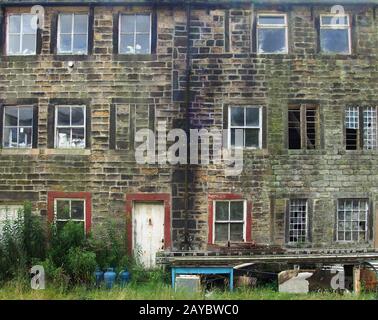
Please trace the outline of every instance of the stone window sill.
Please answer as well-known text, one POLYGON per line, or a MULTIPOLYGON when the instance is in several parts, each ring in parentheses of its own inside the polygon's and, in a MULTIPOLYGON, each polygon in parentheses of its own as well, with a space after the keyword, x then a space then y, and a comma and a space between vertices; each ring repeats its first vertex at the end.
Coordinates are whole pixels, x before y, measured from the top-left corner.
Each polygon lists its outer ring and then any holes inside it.
POLYGON ((119 54, 114 54, 113 57, 115 61, 156 61, 157 59, 157 55, 155 54, 121 54, 117 53, 119 54))
POLYGON ((91 150, 87 149, 45 149, 40 153, 44 153, 46 155, 77 155, 82 156, 91 155, 91 150))
POLYGON ((24 148, 3 148, 5 149, 0 149, 0 155, 37 155, 39 154, 39 150, 38 149, 24 148))

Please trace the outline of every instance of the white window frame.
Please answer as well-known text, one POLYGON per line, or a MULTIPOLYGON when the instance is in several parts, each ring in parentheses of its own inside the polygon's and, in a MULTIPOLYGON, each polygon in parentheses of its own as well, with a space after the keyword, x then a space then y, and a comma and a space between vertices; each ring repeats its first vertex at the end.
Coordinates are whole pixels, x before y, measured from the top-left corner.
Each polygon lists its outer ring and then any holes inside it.
POLYGON ((289 202, 289 207, 287 219, 288 229, 287 227, 288 233, 287 238, 287 242, 289 245, 293 245, 302 244, 307 242, 309 238, 309 220, 308 222, 309 214, 309 203, 308 199, 303 199, 297 198, 299 199, 290 199, 289 202), (291 207, 292 201, 304 201, 306 205, 305 218, 305 241, 290 241, 290 231, 292 230, 296 230, 290 228, 291 212, 292 214, 291 207))
POLYGON ((256 50, 257 54, 268 54, 266 55, 274 54, 272 55, 288 54, 289 52, 288 28, 288 23, 287 14, 285 13, 259 13, 258 15, 257 13, 256 34, 256 50), (285 30, 285 51, 283 52, 260 52, 259 47, 259 30, 262 29, 281 29, 284 28, 285 30), (285 22, 283 23, 285 24, 260 24, 259 19, 260 21, 260 17, 284 17, 285 22))
MULTIPOLYGON (((213 232, 212 239, 213 243, 225 243, 223 242, 225 241, 216 241, 216 231, 215 227, 217 223, 230 225, 232 223, 243 223, 243 242, 246 242, 246 231, 247 223, 246 219, 247 213, 247 201, 243 199, 227 200, 213 200, 213 232), (243 220, 216 220, 216 203, 218 202, 225 202, 229 203, 234 202, 243 202, 243 220)), ((228 239, 226 242, 234 242, 230 240, 230 226, 228 229, 228 239)))
POLYGON ((86 117, 87 109, 85 105, 57 105, 55 108, 55 134, 54 132, 55 137, 54 142, 55 140, 55 148, 60 149, 85 149, 86 143, 87 143, 86 138, 87 129, 86 128, 86 117), (80 128, 84 128, 84 146, 83 148, 77 147, 72 147, 72 129, 82 129, 80 128), (70 129, 70 146, 69 148, 65 148, 59 147, 58 140, 58 129, 70 129), (74 108, 75 107, 80 107, 84 109, 84 118, 83 125, 72 125, 72 108, 74 108), (58 125, 58 112, 59 108, 70 108, 70 125, 66 126, 67 125, 58 125))
MULTIPOLYGON (((344 199, 338 199, 337 202, 336 223, 336 242, 341 243, 359 243, 368 242, 369 219, 370 210, 369 201, 368 199, 358 198, 346 198, 344 199), (358 222, 364 221, 365 223, 365 240, 360 240, 360 234, 359 236, 360 231, 358 231, 358 240, 353 240, 353 225, 350 231, 351 235, 351 240, 345 240, 345 236, 346 230, 344 225, 344 230, 340 230, 340 232, 344 232, 344 240, 340 240, 339 238, 339 217, 338 218, 339 211, 340 201, 356 201, 360 202, 362 201, 366 202, 365 220, 360 220, 360 216, 358 216, 358 220, 357 221, 353 220, 353 213, 351 213, 352 215, 350 221, 353 224, 353 221, 358 222)), ((344 216, 344 222, 348 222, 347 221, 344 216)), ((344 215, 345 213, 345 208, 344 210, 344 215)))
POLYGON ((3 138, 2 147, 6 149, 32 149, 33 147, 33 136, 34 134, 33 129, 34 121, 35 121, 34 117, 33 106, 28 105, 24 105, 10 106, 5 105, 4 107, 3 116, 3 129, 2 127, 3 138), (10 128, 16 128, 17 130, 17 147, 6 147, 5 145, 5 141, 4 137, 5 129, 9 129, 10 128), (30 147, 19 147, 19 129, 21 128, 30 128, 32 133, 31 136, 31 143, 30 147), (20 108, 31 108, 32 112, 32 125, 30 126, 20 126, 20 120, 19 113, 20 108), (5 123, 5 118, 6 114, 5 110, 8 108, 17 108, 17 126, 6 126, 5 123))
POLYGON ((20 210, 23 210, 23 205, 17 204, 0 204, 0 213, 3 209, 7 210, 7 208, 10 208, 10 213, 6 212, 5 214, 7 215, 3 216, 1 213, 0 218, 0 236, 1 236, 5 223, 7 220, 16 221, 18 218, 18 214, 20 210))
POLYGON ((229 106, 228 109, 228 120, 229 118, 228 125, 228 148, 237 148, 242 149, 257 150, 262 149, 263 124, 262 121, 262 108, 264 107, 258 106, 229 106), (252 147, 246 147, 245 144, 245 129, 259 129, 259 144, 258 148, 252 147), (246 109, 249 108, 259 109, 259 126, 247 126, 246 123, 246 109), (231 109, 234 108, 243 108, 244 110, 244 126, 233 126, 231 120, 231 109), (233 146, 231 144, 231 129, 242 129, 243 131, 243 145, 242 147, 236 146, 237 145, 233 146))
POLYGON ((86 199, 78 198, 54 198, 54 222, 67 222, 71 221, 76 222, 83 222, 83 225, 84 231, 85 233, 86 227, 86 199), (79 219, 58 219, 57 216, 57 202, 59 201, 69 201, 70 211, 70 217, 71 215, 71 209, 72 211, 71 205, 72 201, 82 201, 83 203, 83 216, 84 216, 83 220, 79 219))
MULTIPOLYGON (((320 51, 324 54, 336 54, 349 55, 353 52, 352 51, 351 26, 349 14, 321 14, 319 20, 320 18, 320 29, 327 29, 336 30, 334 29, 347 30, 348 32, 348 52, 346 53, 334 52, 324 52, 320 46, 320 51), (346 17, 347 19, 347 24, 323 24, 323 18, 325 17, 333 17, 342 18, 346 17)), ((319 37, 321 36, 319 33, 319 37)), ((321 40, 320 38, 320 42, 321 44, 321 40)))
POLYGON ((82 13, 60 13, 58 16, 57 40, 57 53, 63 55, 87 55, 88 53, 88 48, 89 40, 88 42, 89 34, 89 14, 84 12, 82 13), (62 15, 67 15, 67 16, 71 15, 72 19, 71 26, 71 32, 69 33, 64 33, 64 35, 70 35, 71 37, 71 50, 69 51, 62 51, 60 47, 60 39, 62 34, 60 30, 60 20, 62 15), (78 15, 86 15, 87 17, 87 28, 86 33, 74 33, 75 20, 75 16, 77 16, 78 15), (85 35, 86 37, 86 49, 84 53, 79 53, 72 51, 74 50, 73 45, 74 47, 74 35, 85 35))
POLYGON ((358 130, 357 143, 357 150, 378 150, 378 109, 376 106, 362 105, 356 105, 354 106, 346 106, 344 114, 344 123, 345 129, 353 129, 358 130), (371 119, 374 127, 367 127, 366 119, 371 119), (372 147, 368 148, 368 144, 367 143, 370 139, 376 143, 371 145, 372 147), (359 141, 362 139, 363 141, 363 146, 359 145, 359 141), (362 117, 362 129, 360 123, 360 117, 362 117))
POLYGON ((123 13, 119 15, 119 19, 118 24, 119 24, 118 28, 119 32, 118 37, 118 53, 121 54, 132 55, 137 54, 135 55, 141 54, 135 52, 137 34, 141 34, 145 36, 146 32, 137 32, 136 29, 136 17, 139 16, 149 16, 150 21, 149 40, 149 49, 147 54, 151 54, 152 48, 151 49, 152 43, 152 17, 151 13, 139 13, 133 14, 123 13), (134 53, 121 52, 121 41, 122 35, 133 35, 134 41, 134 53), (121 24, 123 15, 124 16, 134 16, 134 21, 135 19, 134 26, 134 32, 132 33, 122 33, 122 24, 121 24))
POLYGON ((24 16, 28 15, 35 16, 37 16, 36 15, 29 13, 11 13, 7 15, 6 41, 6 50, 7 56, 29 56, 36 55, 37 47, 37 29, 32 33, 23 33, 23 30, 24 16), (22 53, 22 49, 23 39, 24 35, 34 35, 35 37, 34 51, 29 53, 22 53), (9 41, 10 35, 19 35, 20 37, 20 51, 17 53, 10 53, 9 50, 9 41), (10 17, 13 16, 20 16, 20 33, 10 33, 10 17))

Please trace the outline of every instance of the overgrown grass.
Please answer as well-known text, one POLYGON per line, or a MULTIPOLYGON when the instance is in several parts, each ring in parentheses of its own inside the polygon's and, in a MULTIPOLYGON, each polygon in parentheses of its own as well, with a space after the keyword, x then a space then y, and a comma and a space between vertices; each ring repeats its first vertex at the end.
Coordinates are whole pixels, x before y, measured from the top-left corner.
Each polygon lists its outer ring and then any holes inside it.
POLYGON ((77 286, 70 289, 60 289, 56 287, 49 286, 44 290, 32 290, 27 282, 23 281, 13 281, 7 283, 0 288, 0 300, 216 300, 220 299, 229 300, 373 300, 377 298, 375 294, 365 294, 357 295, 350 293, 342 295, 335 293, 287 294, 289 293, 279 293, 270 288, 248 289, 237 289, 233 292, 216 290, 209 292, 198 294, 193 294, 182 292, 174 292, 170 286, 162 283, 147 284, 142 284, 132 283, 125 288, 115 287, 111 290, 101 289, 89 289, 83 286, 77 286))

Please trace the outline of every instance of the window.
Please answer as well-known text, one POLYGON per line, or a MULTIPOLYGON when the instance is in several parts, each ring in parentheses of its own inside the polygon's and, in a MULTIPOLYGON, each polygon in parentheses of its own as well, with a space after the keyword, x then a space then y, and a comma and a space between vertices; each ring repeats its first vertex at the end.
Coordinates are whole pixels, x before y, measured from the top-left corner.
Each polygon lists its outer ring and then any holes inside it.
POLYGON ((283 54, 288 53, 288 39, 287 18, 286 14, 259 14, 257 18, 257 52, 261 54, 267 53, 268 54, 283 54))
POLYGON ((58 33, 58 54, 87 54, 88 50, 88 14, 59 14, 58 33))
POLYGON ((34 21, 33 21, 36 16, 31 14, 12 14, 8 16, 7 41, 7 55, 32 55, 36 54, 37 29, 34 25, 34 21))
POLYGON ((337 216, 337 241, 344 242, 352 242, 367 241, 367 230, 368 216, 369 210, 368 201, 363 199, 342 199, 338 201, 337 216))
POLYGON ((229 146, 243 147, 248 148, 254 149, 258 149, 262 147, 262 107, 229 107, 229 117, 230 121, 229 128, 229 146), (242 141, 237 141, 238 134, 236 130, 242 130, 242 141))
POLYGON ((92 211, 91 194, 87 192, 48 192, 47 207, 48 222, 52 223, 56 223, 58 229, 62 228, 68 221, 73 221, 78 224, 82 225, 86 233, 90 232, 91 226, 91 217, 92 211))
POLYGON ((121 14, 119 22, 119 53, 124 54, 151 54, 151 14, 121 14))
POLYGON ((314 106, 304 105, 299 106, 290 106, 288 112, 288 149, 315 149, 319 148, 320 141, 319 134, 319 121, 318 108, 314 106))
POLYGON ((54 205, 55 219, 57 226, 58 230, 62 228, 68 221, 73 221, 83 226, 84 230, 85 222, 85 199, 62 199, 56 198, 54 205))
POLYGON ((214 223, 214 242, 240 242, 245 241, 245 222, 246 210, 245 201, 236 200, 238 201, 215 201, 214 210, 215 210, 214 215, 215 216, 214 223))
POLYGON ((320 48, 322 52, 326 53, 351 54, 351 31, 349 19, 349 15, 320 15, 320 48))
POLYGON ((3 148, 31 148, 33 143, 33 106, 4 106, 3 133, 3 148))
POLYGON ((377 149, 377 136, 378 132, 377 127, 377 107, 356 107, 347 107, 345 113, 345 125, 346 133, 345 131, 346 149, 349 150, 359 150, 357 149, 373 150, 377 149), (362 127, 362 130, 359 129, 362 127))
POLYGON ((290 201, 289 206, 288 229, 288 243, 303 243, 307 241, 308 237, 308 201, 304 199, 294 199, 290 201))
POLYGON ((56 127, 55 140, 56 141, 55 146, 58 148, 85 148, 86 144, 86 138, 85 140, 86 131, 85 116, 86 110, 85 106, 56 106, 56 113, 55 118, 56 120, 55 129, 56 127))
POLYGON ((9 221, 13 221, 17 219, 18 217, 19 212, 23 209, 23 206, 21 205, 0 205, 0 234, 1 236, 4 227, 7 220, 9 221))

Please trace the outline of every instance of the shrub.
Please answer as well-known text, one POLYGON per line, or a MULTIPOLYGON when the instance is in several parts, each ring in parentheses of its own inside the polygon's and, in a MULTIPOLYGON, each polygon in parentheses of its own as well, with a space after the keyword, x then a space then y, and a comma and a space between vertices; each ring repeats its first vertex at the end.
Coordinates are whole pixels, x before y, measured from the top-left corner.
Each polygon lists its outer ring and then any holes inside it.
POLYGON ((82 248, 75 247, 70 249, 67 256, 67 269, 72 278, 75 283, 89 283, 93 277, 93 274, 97 265, 96 260, 96 255, 92 252, 86 250, 82 248))
POLYGON ((37 259, 43 259, 45 256, 46 242, 45 231, 42 225, 40 218, 32 213, 32 207, 30 203, 25 203, 23 209, 19 211, 18 216, 16 220, 6 220, 4 226, 1 231, 0 244, 0 280, 5 280, 16 277, 26 277, 27 274, 32 262, 37 259))
POLYGON ((96 254, 96 260, 99 267, 103 269, 110 267, 116 268, 117 267, 124 267, 122 263, 125 263, 125 256, 127 256, 127 252, 126 241, 124 232, 123 228, 117 228, 115 221, 106 221, 101 224, 97 225, 94 230, 95 236, 88 238, 89 246, 90 250, 96 254))
POLYGON ((54 264, 55 266, 64 268, 67 264, 67 258, 69 250, 76 247, 83 248, 86 246, 86 239, 81 225, 76 223, 72 221, 68 221, 61 230, 57 229, 56 225, 51 225, 51 234, 50 245, 48 251, 48 256, 54 264))

